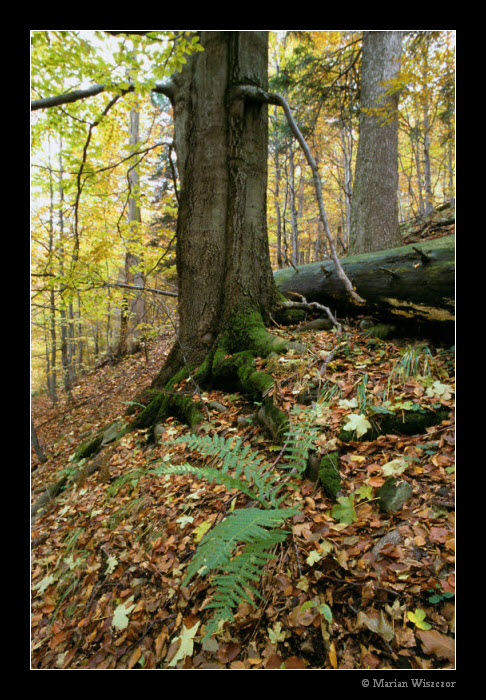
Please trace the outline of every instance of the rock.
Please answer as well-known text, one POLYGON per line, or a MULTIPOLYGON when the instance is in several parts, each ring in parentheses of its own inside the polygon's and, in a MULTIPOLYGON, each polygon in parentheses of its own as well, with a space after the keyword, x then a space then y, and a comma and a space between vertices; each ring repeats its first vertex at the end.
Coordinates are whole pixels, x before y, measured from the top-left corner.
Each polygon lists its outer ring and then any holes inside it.
POLYGON ((303 332, 315 330, 331 330, 334 325, 332 321, 328 318, 319 318, 304 324, 298 327, 294 332, 298 333, 303 332))
POLYGON ((290 350, 294 351, 295 354, 303 355, 306 351, 306 347, 302 344, 298 342, 292 341, 287 344, 286 349, 287 351, 290 350))
POLYGON ((397 512, 412 495, 412 488, 408 482, 404 481, 398 482, 396 477, 390 476, 385 482, 378 491, 380 510, 386 512, 397 512))
POLYGON ((153 432, 154 440, 156 443, 160 441, 161 437, 165 431, 165 427, 163 423, 158 423, 153 427, 153 432))
POLYGON ((227 411, 228 409, 227 407, 217 401, 213 400, 208 403, 208 408, 215 411, 223 413, 227 411))
POLYGON ((115 440, 124 426, 122 422, 115 422, 107 428, 103 434, 101 445, 102 446, 115 440))
POLYGON ((237 419, 237 425, 241 427, 245 427, 246 426, 251 425, 256 417, 256 414, 251 414, 247 416, 238 416, 237 419))
POLYGON ((371 552, 374 559, 378 557, 384 547, 389 544, 396 545, 400 544, 404 538, 397 529, 394 529, 385 534, 377 543, 373 548, 371 552))

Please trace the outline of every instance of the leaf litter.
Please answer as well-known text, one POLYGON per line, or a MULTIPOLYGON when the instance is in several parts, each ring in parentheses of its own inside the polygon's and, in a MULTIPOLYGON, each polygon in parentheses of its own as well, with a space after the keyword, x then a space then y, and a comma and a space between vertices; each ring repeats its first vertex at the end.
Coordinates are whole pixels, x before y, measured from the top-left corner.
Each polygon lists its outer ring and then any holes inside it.
MULTIPOLYGON (((248 505, 248 497, 219 485, 196 481, 192 475, 156 477, 151 473, 156 462, 183 463, 189 459, 181 443, 169 451, 160 444, 147 444, 145 431, 132 431, 108 448, 108 470, 90 475, 85 482, 58 494, 32 523, 32 668, 91 669, 260 669, 371 668, 418 669, 454 668, 455 610, 454 495, 455 491, 454 372, 452 353, 443 347, 433 350, 434 370, 429 377, 407 376, 390 391, 389 376, 410 346, 406 341, 371 340, 358 331, 349 329, 346 346, 325 369, 327 400, 322 402, 315 447, 324 453, 338 448, 342 490, 334 502, 315 481, 305 478, 296 484, 288 479, 285 506, 301 506, 290 525, 291 535, 278 547, 259 584, 260 601, 240 604, 232 621, 203 643, 204 626, 213 588, 204 576, 182 587, 187 564, 204 534, 231 509, 248 505), (448 407, 450 418, 418 435, 387 434, 367 440, 368 404, 387 410, 395 402, 403 407, 394 410, 448 407), (413 495, 397 512, 381 512, 376 492, 391 475, 410 482, 413 495), (357 440, 344 443, 337 438, 342 427, 350 423, 358 430, 357 440), (366 372, 366 394, 361 393, 366 372)), ((159 339, 145 357, 134 355, 115 366, 106 366, 79 379, 70 406, 62 395, 57 406, 41 396, 33 400, 34 421, 50 459, 41 465, 32 453, 32 502, 72 464, 70 458, 82 440, 116 420, 125 419, 126 406, 156 374, 169 347, 168 339, 159 339)), ((255 413, 255 406, 243 396, 213 391, 203 394, 205 402, 215 401, 227 407, 225 414, 212 409, 201 430, 209 434, 238 436, 273 463, 277 448, 261 426, 237 419, 255 413)), ((332 332, 307 333, 307 354, 296 362, 280 363, 275 378, 277 402, 289 413, 308 384, 314 380, 316 362, 341 342, 332 332)), ((162 441, 174 439, 188 430, 173 417, 164 422, 162 441)))

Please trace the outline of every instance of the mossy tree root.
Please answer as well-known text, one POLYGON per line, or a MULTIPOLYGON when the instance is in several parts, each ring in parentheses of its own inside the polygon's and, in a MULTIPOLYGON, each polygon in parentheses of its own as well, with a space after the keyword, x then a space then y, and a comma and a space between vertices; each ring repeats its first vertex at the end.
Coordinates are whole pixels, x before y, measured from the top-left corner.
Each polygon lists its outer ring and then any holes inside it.
POLYGON ((131 424, 132 429, 153 428, 168 415, 175 415, 194 429, 205 419, 203 404, 193 399, 197 392, 184 394, 177 390, 177 385, 187 379, 186 386, 190 391, 196 386, 213 387, 229 391, 238 391, 263 404, 258 413, 259 419, 275 440, 281 442, 288 427, 288 417, 275 406, 271 394, 274 383, 271 375, 255 368, 255 357, 266 357, 271 353, 284 353, 289 347, 288 341, 273 335, 266 328, 260 313, 249 308, 244 308, 232 316, 213 347, 198 368, 183 368, 171 378, 162 391, 157 393, 131 424))
POLYGON ((425 433, 427 428, 439 424, 443 421, 448 419, 450 411, 446 408, 442 408, 436 411, 428 410, 417 412, 408 411, 395 415, 375 415, 371 420, 372 428, 359 438, 357 438, 353 431, 341 430, 338 436, 342 442, 346 442, 355 440, 362 441, 374 440, 381 435, 389 434, 410 435, 415 435, 425 433))
POLYGON ((181 420, 189 425, 191 429, 195 428, 204 420, 205 416, 202 405, 200 401, 194 401, 191 394, 185 394, 176 390, 177 385, 190 376, 190 370, 184 367, 170 379, 162 391, 156 392, 147 405, 135 418, 131 424, 131 429, 135 430, 148 428, 152 428, 168 415, 175 415, 181 420))

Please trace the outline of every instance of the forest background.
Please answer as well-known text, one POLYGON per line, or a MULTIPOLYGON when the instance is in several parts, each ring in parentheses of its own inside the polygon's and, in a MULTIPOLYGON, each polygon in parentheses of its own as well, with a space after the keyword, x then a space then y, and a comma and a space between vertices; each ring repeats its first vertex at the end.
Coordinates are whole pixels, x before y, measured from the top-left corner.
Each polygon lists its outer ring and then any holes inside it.
MULTIPOLYGON (((85 30, 32 31, 32 95, 57 95, 96 83, 117 85, 110 101, 102 94, 75 102, 33 112, 31 173, 32 255, 32 391, 46 391, 55 403, 60 385, 69 393, 77 376, 94 368, 103 356, 120 357, 139 349, 176 323, 175 229, 178 204, 177 164, 172 138, 171 104, 166 96, 154 92, 153 87, 183 65, 191 51, 197 50, 197 38, 194 33, 157 32, 154 41, 143 35, 119 36, 117 32, 85 30), (138 91, 125 93, 133 82, 138 91), (144 296, 135 289, 144 286, 144 296)), ((361 31, 271 31, 269 58, 270 85, 286 97, 319 169, 328 218, 339 258, 346 255, 349 248, 351 201, 358 140, 361 31)), ((400 74, 393 89, 399 89, 399 212, 402 235, 407 236, 407 222, 430 215, 436 207, 453 202, 455 187, 455 36, 452 30, 406 32, 404 36, 400 74)), ((329 258, 329 250, 317 209, 311 170, 281 111, 270 106, 267 210, 271 262, 275 269, 329 258)))
MULTIPOLYGON (((259 194, 245 211, 266 211, 272 270, 296 283, 311 268, 331 286, 329 267, 353 260, 360 159, 368 59, 390 54, 370 43, 370 31, 270 31, 268 95, 257 89, 248 74, 266 84, 266 32, 202 32, 201 41, 192 31, 33 30, 32 39, 31 429, 32 664, 34 668, 271 668, 452 669, 455 662, 454 455, 454 348, 446 335, 435 345, 419 324, 391 338, 359 305, 357 319, 341 313, 297 327, 280 325, 278 304, 265 314, 271 346, 251 352, 237 344, 213 347, 212 376, 192 375, 184 353, 201 328, 204 279, 224 268, 202 252, 218 251, 207 216, 228 173, 203 168, 215 151, 237 173, 228 190, 233 197, 251 169, 260 174, 268 154, 266 204, 258 181, 248 189, 259 194), (205 114, 221 102, 231 115, 228 144, 242 144, 238 114, 248 117, 249 148, 225 152, 219 128, 198 131, 205 114), (171 355, 180 346, 185 367, 167 384, 158 381, 171 355), (241 89, 228 95, 218 55, 228 57, 229 73, 241 89), (256 139, 254 114, 264 115, 265 141, 256 139), (195 190, 202 229, 187 214, 195 190), (316 169, 328 220, 316 202, 316 169), (309 147, 301 151, 289 111, 309 147), (181 124, 192 149, 189 159, 179 132, 181 124), (184 316, 188 290, 194 315, 184 316), (198 118, 183 116, 190 102, 198 118), (186 238, 189 230, 209 235, 186 238)), ((446 284, 436 292, 437 313, 453 325, 455 182, 455 35, 453 30, 377 31, 388 48, 402 44, 400 71, 385 85, 392 109, 369 110, 388 123, 398 120, 398 198, 392 186, 393 239, 373 238, 373 251, 413 249, 407 269, 420 275, 434 271, 432 246, 449 246, 446 284)), ((238 273, 246 272, 247 294, 262 262, 272 283, 265 233, 258 255, 236 254, 235 240, 247 242, 266 219, 234 216, 231 223, 251 220, 247 229, 227 235, 238 273)), ((419 319, 431 278, 409 283, 401 299, 410 306, 417 290, 419 319)), ((400 275, 383 265, 369 277, 396 293, 400 275)), ((385 209, 374 185, 373 209, 385 218, 385 209)), ((372 148, 386 151, 383 136, 372 148)))

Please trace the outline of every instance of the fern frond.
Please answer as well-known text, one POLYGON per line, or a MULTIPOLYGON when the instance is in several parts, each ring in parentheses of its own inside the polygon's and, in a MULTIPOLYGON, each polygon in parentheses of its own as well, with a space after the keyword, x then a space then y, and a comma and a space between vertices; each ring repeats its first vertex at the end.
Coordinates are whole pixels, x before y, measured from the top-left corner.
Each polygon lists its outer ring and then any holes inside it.
POLYGON ((257 545, 263 549, 270 549, 283 540, 289 533, 276 530, 286 520, 298 512, 296 508, 265 510, 254 508, 243 508, 236 510, 204 536, 188 566, 187 573, 182 585, 186 585, 197 572, 201 575, 205 575, 217 569, 225 570, 240 543, 257 545))
POLYGON ((185 443, 191 449, 197 451, 200 455, 214 457, 219 463, 219 467, 206 466, 194 467, 190 465, 160 466, 153 471, 158 474, 177 474, 192 473, 213 483, 219 483, 224 485, 229 489, 237 489, 260 503, 265 507, 277 507, 283 498, 277 500, 277 495, 282 487, 278 475, 263 472, 264 457, 256 452, 248 445, 244 445, 240 438, 231 438, 225 439, 217 435, 207 436, 190 435, 179 438, 168 444, 185 443))
MULTIPOLYGON (((206 465, 197 467, 190 464, 172 465, 162 464, 152 471, 157 474, 192 474, 214 483, 222 484, 230 490, 237 489, 260 503, 264 508, 243 508, 233 511, 221 522, 205 534, 188 565, 187 571, 182 585, 186 586, 195 575, 203 576, 210 575, 215 589, 214 596, 206 607, 214 609, 214 615, 206 625, 206 639, 219 630, 225 620, 233 619, 233 609, 245 600, 254 606, 254 597, 261 597, 255 584, 261 579, 263 568, 272 557, 274 548, 287 537, 288 532, 282 529, 283 523, 299 512, 299 508, 279 508, 280 504, 286 495, 278 496, 283 484, 278 474, 264 470, 264 458, 238 438, 225 439, 216 435, 212 436, 188 435, 166 444, 186 443, 188 449, 197 451, 201 456, 215 458, 206 465)), ((300 470, 307 459, 306 452, 310 437, 303 440, 302 433, 297 431, 289 437, 288 448, 300 470)))
POLYGON ((304 416, 304 420, 291 427, 285 437, 285 459, 286 463, 283 467, 289 469, 294 469, 300 477, 306 470, 309 452, 318 433, 318 429, 314 424, 317 413, 315 409, 308 409, 306 410, 298 410, 299 414, 304 416))
POLYGON ((154 469, 152 473, 159 475, 179 475, 192 474, 200 478, 204 478, 211 483, 223 484, 229 491, 235 489, 244 493, 252 499, 259 501, 262 505, 266 505, 266 501, 251 489, 246 482, 214 467, 197 467, 187 464, 160 466, 154 469))
POLYGON ((194 574, 205 575, 215 570, 223 571, 211 579, 216 591, 206 607, 215 611, 213 616, 206 625, 206 640, 214 633, 224 621, 233 618, 233 609, 245 601, 254 606, 255 602, 250 593, 259 598, 263 598, 254 584, 261 579, 263 567, 273 556, 272 549, 287 537, 288 532, 277 528, 288 518, 300 511, 296 508, 292 509, 262 510, 253 508, 235 511, 205 536, 189 565, 183 585, 187 584, 194 574), (235 554, 236 550, 241 542, 246 543, 241 551, 235 554))

